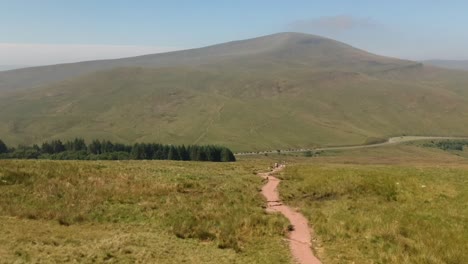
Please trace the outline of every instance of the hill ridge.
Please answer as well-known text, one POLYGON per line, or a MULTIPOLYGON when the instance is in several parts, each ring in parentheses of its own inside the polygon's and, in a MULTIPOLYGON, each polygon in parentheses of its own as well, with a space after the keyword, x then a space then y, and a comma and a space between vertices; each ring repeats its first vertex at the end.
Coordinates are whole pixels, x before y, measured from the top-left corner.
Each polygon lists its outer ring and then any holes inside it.
POLYGON ((124 143, 143 142, 159 142, 167 144, 214 144, 225 145, 237 152, 267 149, 312 148, 321 145, 357 145, 397 135, 468 135, 468 127, 464 126, 468 109, 468 77, 462 72, 429 67, 420 63, 378 56, 329 39, 296 33, 283 33, 186 51, 153 55, 122 60, 123 64, 102 65, 90 62, 80 64, 45 67, 33 74, 27 70, 20 71, 27 82, 20 81, 16 87, 2 90, 9 81, 14 82, 15 76, 8 80, 9 74, 0 74, 0 138, 10 145, 39 143, 48 140, 81 137, 87 140, 98 138, 124 143), (57 81, 55 74, 64 80, 57 81))
POLYGON ((295 56, 293 50, 298 50, 297 60, 304 54, 312 55, 316 49, 316 57, 323 56, 325 51, 329 56, 342 56, 346 55, 358 57, 365 56, 369 61, 386 60, 394 64, 410 62, 371 54, 341 42, 319 36, 301 33, 283 32, 249 39, 233 41, 199 48, 144 55, 118 59, 100 60, 32 67, 0 72, 0 94, 5 91, 10 92, 20 90, 26 90, 56 83, 61 81, 86 75, 98 71, 124 67, 149 67, 153 68, 185 66, 196 66, 219 62, 220 60, 241 59, 250 56, 259 56, 270 53, 276 53, 276 59, 280 60, 287 56, 295 56))

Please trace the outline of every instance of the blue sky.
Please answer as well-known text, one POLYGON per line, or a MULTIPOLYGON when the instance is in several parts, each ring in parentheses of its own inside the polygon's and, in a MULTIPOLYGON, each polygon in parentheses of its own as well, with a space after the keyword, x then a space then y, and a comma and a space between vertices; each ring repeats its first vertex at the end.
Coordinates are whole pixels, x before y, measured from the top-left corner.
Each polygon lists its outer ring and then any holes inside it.
POLYGON ((277 0, 225 1, 201 0, 197 1, 99 0, 60 1, 56 0, 33 1, 29 0, 0 0, 0 64, 42 64, 50 62, 38 60, 41 56, 48 57, 51 63, 60 58, 67 57, 64 61, 109 57, 121 57, 176 49, 196 47, 285 31, 297 31, 327 36, 379 54, 418 60, 435 58, 468 59, 468 31, 466 27, 468 23, 468 1, 435 1, 429 0, 395 1, 366 1, 362 0, 336 1, 277 0), (69 50, 76 50, 75 59, 69 50))

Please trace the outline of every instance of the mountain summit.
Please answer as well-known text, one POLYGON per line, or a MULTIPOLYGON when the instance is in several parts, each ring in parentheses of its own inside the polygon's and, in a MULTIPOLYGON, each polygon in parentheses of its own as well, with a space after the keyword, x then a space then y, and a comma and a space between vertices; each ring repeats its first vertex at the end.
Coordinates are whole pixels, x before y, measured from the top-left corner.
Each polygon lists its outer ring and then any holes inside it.
POLYGON ((428 67, 420 63, 375 55, 334 40, 300 33, 281 33, 252 39, 230 42, 202 48, 113 60, 94 61, 20 69, 0 73, 0 136, 10 144, 27 144, 55 138, 65 139, 83 135, 84 139, 103 138, 121 142, 156 141, 168 144, 223 144, 237 151, 247 150, 321 146, 328 145, 359 144, 381 138, 403 134, 420 135, 467 135, 468 129, 464 124, 468 110, 468 78, 461 72, 428 67))
POLYGON ((340 69, 344 70, 375 71, 414 64, 411 62, 388 58, 371 54, 337 41, 317 36, 299 33, 280 33, 246 40, 236 41, 201 48, 112 60, 103 60, 35 67, 15 70, 0 73, 0 92, 5 91, 24 90, 34 88, 77 77, 99 71, 122 67, 144 67, 153 68, 186 66, 191 67, 212 67, 217 68, 220 64, 240 68, 252 66, 263 67, 305 66, 333 70, 340 69))

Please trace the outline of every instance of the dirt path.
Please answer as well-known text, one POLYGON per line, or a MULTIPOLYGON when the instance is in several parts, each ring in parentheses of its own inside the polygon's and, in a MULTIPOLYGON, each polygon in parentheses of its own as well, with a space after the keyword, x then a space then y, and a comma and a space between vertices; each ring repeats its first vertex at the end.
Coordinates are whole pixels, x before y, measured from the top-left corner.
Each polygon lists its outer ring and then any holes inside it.
POLYGON ((281 170, 285 167, 281 166, 272 171, 265 173, 259 173, 258 175, 265 179, 267 182, 262 188, 262 193, 265 197, 267 201, 267 212, 278 212, 284 215, 295 229, 289 233, 289 243, 292 254, 298 263, 303 264, 321 264, 320 260, 316 257, 314 255, 311 249, 311 230, 305 217, 300 213, 285 205, 281 202, 277 188, 280 182, 281 181, 272 175, 272 174, 281 170))
MULTIPOLYGON (((429 136, 403 136, 399 137, 393 137, 384 142, 366 145, 347 146, 327 147, 318 148, 312 149, 300 149, 280 150, 281 153, 290 153, 310 151, 317 151, 338 150, 347 150, 367 148, 377 147, 408 142, 424 140, 442 140, 446 139, 449 140, 464 139, 468 139, 468 137, 451 137, 429 136)), ((278 151, 269 150, 271 151, 247 152, 235 153, 236 156, 249 155, 259 155, 272 153, 276 153, 278 151)))

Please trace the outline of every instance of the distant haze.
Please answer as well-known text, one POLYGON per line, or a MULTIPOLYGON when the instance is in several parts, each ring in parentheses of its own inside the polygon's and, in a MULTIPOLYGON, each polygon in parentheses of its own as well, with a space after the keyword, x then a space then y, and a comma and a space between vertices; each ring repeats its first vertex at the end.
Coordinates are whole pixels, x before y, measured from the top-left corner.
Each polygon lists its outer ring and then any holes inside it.
POLYGON ((22 68, 29 67, 29 65, 0 65, 0 71, 4 71, 16 69, 22 68))
MULTIPOLYGON (((431 59, 461 60, 468 59, 468 55, 466 52, 466 45, 468 42, 465 35, 453 37, 446 35, 450 32, 435 29, 429 33, 425 32, 426 28, 416 28, 403 30, 393 25, 382 22, 380 18, 368 17, 363 17, 351 15, 335 15, 331 16, 322 16, 310 19, 302 19, 294 21, 286 26, 286 30, 314 34, 345 42, 354 46, 377 54, 399 58, 419 61, 431 59), (442 38, 434 39, 435 36, 446 36, 442 38), (443 45, 438 41, 445 39, 443 45)), ((438 25, 430 25, 434 28, 438 25)))
POLYGON ((127 1, 23 1, 5 1, 0 11, 0 65, 39 65, 134 56, 171 50, 197 47, 288 31, 306 33, 327 37, 350 44, 360 49, 381 55, 420 61, 429 59, 468 60, 468 35, 466 31, 468 2, 459 0, 443 1, 411 0, 375 1, 364 0, 358 1, 330 0, 326 1, 295 0, 285 1, 248 0, 225 1, 127 1))
POLYGON ((464 70, 468 70, 468 60, 427 60, 429 61, 424 61, 425 64, 431 65, 444 68, 453 69, 464 70))
POLYGON ((111 59, 129 57, 177 50, 176 48, 168 47, 142 46, 97 45, 63 45, 41 44, 27 44, 5 43, 0 43, 0 61, 3 65, 0 65, 0 70, 6 70, 10 69, 21 68, 25 65, 32 66, 56 64, 103 59, 111 59))

